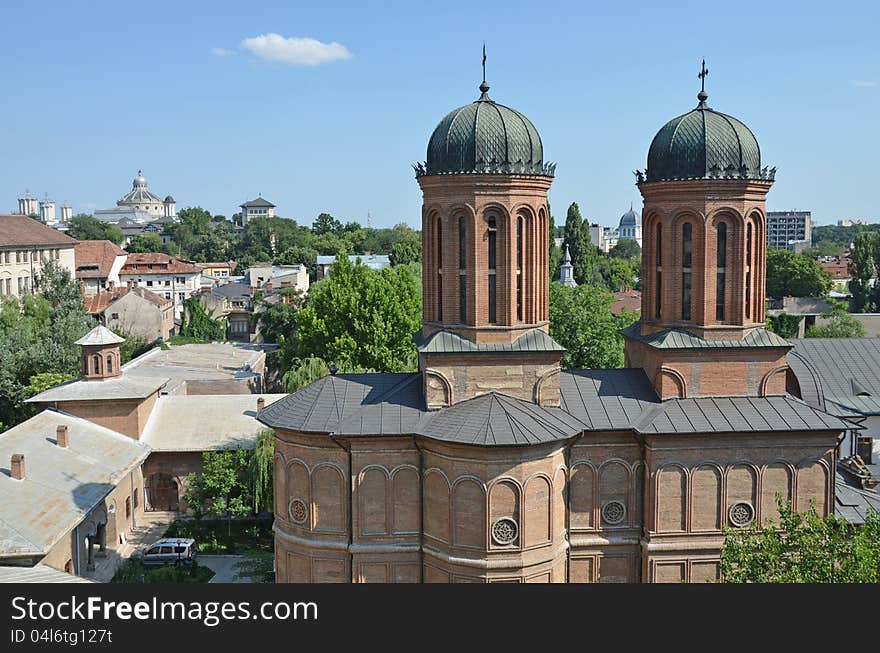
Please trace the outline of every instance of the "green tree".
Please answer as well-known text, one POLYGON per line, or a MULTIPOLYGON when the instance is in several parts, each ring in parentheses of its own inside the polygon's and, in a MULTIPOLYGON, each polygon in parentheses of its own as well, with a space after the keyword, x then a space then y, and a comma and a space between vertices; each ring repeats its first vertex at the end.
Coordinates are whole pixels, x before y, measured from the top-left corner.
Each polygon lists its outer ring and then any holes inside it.
POLYGON ((421 245, 417 242, 400 241, 393 245, 390 256, 390 262, 392 266, 401 265, 405 265, 413 263, 417 263, 421 261, 421 245))
POLYGON ((421 279, 416 266, 395 266, 376 271, 342 257, 332 266, 331 276, 313 285, 305 306, 296 313, 297 333, 300 358, 321 357, 338 365, 345 362, 383 372, 396 372, 416 369, 416 349, 411 335, 421 326, 421 279))
POLYGON ((850 303, 850 310, 857 313, 866 312, 874 312, 878 310, 880 288, 872 287, 871 280, 877 276, 878 264, 878 258, 880 258, 880 232, 863 232, 856 235, 850 257, 849 271, 851 275, 848 287, 851 294, 850 303))
POLYGON ((331 233, 335 235, 339 235, 343 228, 341 222, 328 213, 320 213, 314 222, 312 228, 312 232, 316 235, 321 235, 331 233))
POLYGON ((610 294, 596 287, 585 285, 572 288, 551 281, 549 301, 550 335, 567 350, 562 359, 562 368, 621 368, 624 362, 623 337, 617 332, 636 320, 637 314, 625 312, 618 316, 613 315, 610 310, 613 298, 610 294))
POLYGON ((78 240, 108 240, 120 246, 124 239, 124 235, 120 229, 114 225, 97 219, 91 215, 83 214, 77 214, 70 219, 69 226, 68 235, 78 240))
POLYGON ((598 250, 591 242, 588 222, 582 219, 577 202, 573 202, 568 208, 565 226, 564 247, 568 246, 572 262, 575 280, 579 284, 593 284, 597 282, 596 261, 598 257, 598 250))
POLYGON ((635 240, 629 239, 622 239, 617 242, 614 247, 612 247, 608 254, 613 258, 629 260, 641 260, 641 248, 635 240))
POLYGON ((846 311, 843 303, 829 300, 832 305, 832 309, 821 314, 822 318, 826 320, 825 324, 812 326, 805 332, 805 337, 812 338, 856 338, 865 336, 864 326, 846 311))
POLYGON ((253 512, 273 512, 273 487, 275 439, 275 432, 271 429, 264 429, 259 435, 252 454, 250 457, 246 480, 249 486, 249 491, 253 499, 253 512))
POLYGON ((48 261, 42 266, 35 282, 35 289, 41 293, 26 295, 19 300, 12 297, 0 297, 0 422, 7 428, 31 416, 34 411, 31 405, 23 402, 46 387, 52 380, 72 378, 80 374, 80 348, 73 343, 91 329, 94 322, 84 311, 79 283, 55 261, 48 261))
POLYGON ((609 291, 614 292, 636 287, 639 268, 635 267, 635 263, 629 260, 602 255, 597 258, 595 266, 595 270, 602 281, 602 285, 609 291))
POLYGON ((563 254, 556 242, 557 230, 554 217, 550 210, 550 205, 548 201, 547 206, 547 211, 549 218, 548 238, 549 244, 549 277, 551 281, 558 281, 560 277, 560 270, 563 254))
POLYGON ((178 224, 189 228, 197 235, 203 235, 209 232, 212 219, 211 214, 206 210, 200 207, 187 207, 179 211, 177 215, 179 221, 178 224))
POLYGON ((791 315, 783 312, 775 316, 768 315, 766 321, 766 328, 770 331, 784 338, 797 338, 801 321, 803 320, 803 316, 797 315, 791 315))
POLYGON ((766 287, 767 294, 772 297, 794 296, 799 297, 825 297, 832 287, 832 280, 829 274, 815 260, 796 253, 785 250, 769 250, 767 254, 766 267, 767 282, 766 287))
POLYGON ((187 478, 188 489, 183 498, 199 517, 206 515, 226 518, 228 530, 231 534, 231 518, 247 516, 253 512, 254 500, 251 487, 248 481, 250 465, 251 452, 245 449, 226 450, 206 452, 202 453, 202 472, 190 474, 187 478))
POLYGON ((794 512, 791 505, 777 496, 779 521, 760 525, 756 524, 744 529, 724 528, 725 539, 721 554, 721 581, 727 583, 880 583, 880 521, 876 513, 871 512, 863 525, 857 526, 831 514, 823 518, 818 515, 813 504, 806 513, 794 512))
POLYGON ((155 233, 145 233, 134 236, 127 245, 126 250, 131 253, 156 252, 163 252, 163 245, 161 237, 155 233))
POLYGON ((222 318, 215 318, 213 314, 208 314, 199 297, 191 297, 183 302, 183 316, 180 335, 203 342, 220 341, 226 341, 226 320, 222 318))

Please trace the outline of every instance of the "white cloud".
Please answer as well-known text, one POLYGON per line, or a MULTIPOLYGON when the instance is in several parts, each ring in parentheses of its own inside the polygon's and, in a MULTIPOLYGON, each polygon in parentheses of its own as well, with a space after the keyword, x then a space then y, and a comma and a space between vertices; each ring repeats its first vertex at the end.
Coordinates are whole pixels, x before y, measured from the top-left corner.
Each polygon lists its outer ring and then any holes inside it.
POLYGON ((851 85, 857 88, 871 88, 880 87, 880 81, 874 80, 850 80, 851 85))
POLYGON ((334 61, 347 59, 351 57, 350 51, 344 46, 336 42, 324 43, 310 37, 294 37, 286 38, 274 32, 245 39, 241 42, 241 47, 248 50, 260 59, 292 65, 308 65, 312 66, 334 61))
POLYGON ((234 50, 230 50, 225 48, 215 47, 210 49, 210 54, 214 56, 220 57, 224 57, 233 56, 237 54, 234 50))

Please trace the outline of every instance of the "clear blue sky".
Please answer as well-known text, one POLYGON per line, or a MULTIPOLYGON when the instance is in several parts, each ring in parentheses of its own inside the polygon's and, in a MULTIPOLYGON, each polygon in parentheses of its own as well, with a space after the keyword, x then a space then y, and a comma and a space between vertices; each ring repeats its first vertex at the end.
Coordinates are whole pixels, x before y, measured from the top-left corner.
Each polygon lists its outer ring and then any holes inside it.
POLYGON ((320 211, 363 222, 370 211, 373 226, 420 222, 420 194, 409 163, 424 159, 429 134, 445 113, 478 97, 481 44, 486 40, 491 98, 529 115, 543 137, 545 158, 559 163, 550 199, 558 221, 571 201, 578 201, 585 216, 609 225, 639 199, 632 170, 643 167, 652 136, 667 120, 695 107, 700 59, 707 58, 709 105, 742 119, 757 135, 765 164, 778 166, 777 181, 768 199, 769 209, 811 209, 818 223, 849 217, 880 217, 875 189, 880 172, 880 10, 875 2, 528 2, 188 2, 6 2, 0 12, 4 56, 0 62, 5 97, 0 106, 0 144, 4 161, 0 184, 0 211, 13 210, 22 191, 72 204, 76 212, 113 206, 141 167, 154 193, 174 195, 180 207, 198 204, 229 217, 241 202, 260 194, 276 203, 280 214, 309 224, 320 211), (256 37, 269 34, 320 40, 319 46, 256 37), (315 66, 297 63, 315 56, 329 59, 315 66))

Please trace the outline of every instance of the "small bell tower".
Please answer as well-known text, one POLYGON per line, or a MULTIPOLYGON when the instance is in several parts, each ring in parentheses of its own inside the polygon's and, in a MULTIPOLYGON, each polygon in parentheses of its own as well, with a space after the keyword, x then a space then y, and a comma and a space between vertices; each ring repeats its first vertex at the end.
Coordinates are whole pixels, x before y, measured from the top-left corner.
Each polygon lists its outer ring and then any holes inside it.
POLYGON ((124 342, 124 338, 117 335, 102 325, 98 325, 87 334, 75 342, 81 349, 81 357, 83 380, 103 380, 117 377, 121 375, 121 364, 120 343, 124 342))

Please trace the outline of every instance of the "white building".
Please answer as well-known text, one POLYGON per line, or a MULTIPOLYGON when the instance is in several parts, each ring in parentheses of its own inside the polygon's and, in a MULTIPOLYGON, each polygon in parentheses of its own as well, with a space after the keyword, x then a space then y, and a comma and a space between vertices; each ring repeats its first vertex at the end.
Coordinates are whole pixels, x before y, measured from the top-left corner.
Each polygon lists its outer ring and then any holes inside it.
POLYGON ((73 216, 73 208, 69 205, 66 204, 61 206, 61 221, 64 223, 69 223, 69 222, 73 216))
POLYGON ((40 220, 45 224, 49 226, 54 226, 58 221, 56 217, 56 203, 47 197, 43 200, 39 204, 40 213, 39 211, 40 220))
POLYGON ((240 205, 241 211, 242 226, 246 226, 249 220, 258 217, 275 217, 275 205, 259 196, 258 198, 246 202, 240 205))
POLYGON ((305 266, 301 264, 295 265, 276 265, 254 266, 245 270, 245 278, 249 286, 253 289, 278 290, 285 288, 294 288, 299 290, 305 295, 309 288, 309 275, 305 266))
POLYGON ((175 319, 181 319, 183 303, 201 288, 201 268, 193 263, 162 253, 130 253, 119 275, 122 284, 133 281, 139 286, 147 289, 174 302, 175 319))
POLYGON ((631 209, 621 216, 617 230, 618 234, 617 240, 635 240, 641 248, 642 243, 642 233, 641 218, 633 209, 631 204, 631 209))
POLYGON ((26 215, 0 215, 0 295, 20 297, 33 291, 35 276, 39 275, 43 263, 50 260, 55 260, 73 276, 75 272, 75 259, 74 248, 77 241, 26 215))
POLYGON ((119 274, 127 259, 128 254, 114 243, 107 240, 90 240, 77 242, 75 248, 76 277, 82 284, 83 294, 87 296, 96 294, 103 290, 121 285, 119 274))
POLYGON ((94 216, 99 220, 116 223, 125 218, 143 220, 146 215, 151 219, 155 219, 168 217, 172 218, 176 217, 176 202, 169 194, 164 200, 152 192, 148 190, 147 181, 140 170, 132 183, 132 190, 126 194, 116 202, 116 208, 95 211, 94 216))
POLYGON ((602 251, 607 252, 605 235, 606 235, 607 228, 599 224, 591 223, 590 226, 590 235, 591 243, 602 251))
POLYGON ((19 208, 18 213, 22 215, 35 216, 39 217, 39 203, 37 199, 30 196, 28 192, 26 191, 23 197, 18 198, 18 202, 19 208))

